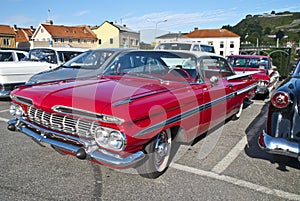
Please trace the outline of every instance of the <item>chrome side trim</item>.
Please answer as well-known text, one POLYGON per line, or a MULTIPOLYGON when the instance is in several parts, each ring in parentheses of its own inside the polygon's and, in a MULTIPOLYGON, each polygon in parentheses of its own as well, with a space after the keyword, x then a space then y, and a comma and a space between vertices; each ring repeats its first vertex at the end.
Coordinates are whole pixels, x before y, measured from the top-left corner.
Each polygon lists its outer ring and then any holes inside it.
POLYGON ((260 147, 268 152, 273 154, 277 154, 284 155, 296 158, 300 161, 300 144, 296 142, 289 141, 285 139, 281 138, 275 138, 268 135, 264 130, 263 133, 260 135, 259 144, 260 147))
POLYGON ((215 100, 198 106, 182 113, 165 120, 152 126, 148 127, 145 129, 140 131, 134 135, 134 137, 138 137, 162 128, 165 126, 167 126, 180 121, 187 118, 191 117, 191 116, 201 112, 210 108, 213 106, 223 103, 223 102, 235 97, 236 96, 241 94, 256 87, 256 83, 245 88, 239 90, 235 92, 229 94, 225 96, 219 98, 215 100))
POLYGON ((76 154, 83 150, 85 151, 86 155, 86 159, 90 160, 94 160, 104 165, 114 167, 124 168, 133 166, 145 157, 145 155, 142 151, 138 151, 135 153, 130 154, 126 157, 123 157, 115 153, 104 150, 100 148, 92 142, 79 138, 65 135, 48 130, 33 124, 29 122, 22 118, 14 119, 9 120, 9 124, 14 124, 17 130, 30 137, 35 141, 42 145, 45 143, 53 146, 60 149, 76 154), (54 136, 62 139, 71 140, 83 144, 83 146, 78 145, 78 146, 67 143, 50 138, 46 136, 54 136), (40 134, 33 130, 37 130, 41 132, 40 134))

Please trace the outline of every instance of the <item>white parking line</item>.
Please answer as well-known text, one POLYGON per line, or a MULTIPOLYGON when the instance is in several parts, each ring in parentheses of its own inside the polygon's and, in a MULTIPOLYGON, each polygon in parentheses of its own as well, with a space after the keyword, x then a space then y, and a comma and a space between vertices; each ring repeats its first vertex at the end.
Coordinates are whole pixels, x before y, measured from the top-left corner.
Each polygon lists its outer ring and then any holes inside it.
POLYGON ((212 171, 220 174, 221 173, 237 158, 240 153, 244 148, 247 143, 247 138, 245 135, 235 146, 218 164, 213 167, 212 171))
POLYGON ((0 121, 8 122, 10 120, 5 118, 0 117, 0 121))
POLYGON ((281 190, 273 189, 242 180, 231 177, 230 176, 222 175, 210 171, 206 171, 190 167, 175 163, 171 163, 171 167, 175 169, 187 172, 201 176, 203 176, 215 179, 229 183, 242 187, 250 189, 259 192, 270 195, 273 195, 284 199, 285 200, 289 199, 290 200, 300 200, 300 195, 283 191, 281 190))

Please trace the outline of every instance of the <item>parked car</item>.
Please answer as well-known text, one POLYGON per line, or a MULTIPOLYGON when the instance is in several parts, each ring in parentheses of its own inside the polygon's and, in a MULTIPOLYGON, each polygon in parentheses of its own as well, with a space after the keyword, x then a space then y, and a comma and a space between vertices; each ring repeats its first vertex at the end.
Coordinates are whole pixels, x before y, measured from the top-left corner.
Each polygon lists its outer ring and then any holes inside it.
POLYGON ((14 49, 0 49, 0 65, 1 65, 5 64, 1 62, 13 62, 20 61, 29 54, 28 53, 28 52, 20 50, 14 49))
POLYGON ((182 50, 187 51, 206 52, 215 53, 215 50, 213 45, 211 45, 195 42, 180 42, 176 41, 178 42, 163 42, 157 45, 154 49, 157 50, 182 50))
POLYGON ((30 77, 26 84, 35 84, 45 82, 49 82, 54 81, 71 79, 87 77, 91 76, 100 75, 103 70, 110 62, 112 60, 119 54, 126 50, 121 48, 103 48, 99 49, 91 50, 85 52, 78 56, 70 60, 64 64, 56 68, 38 73, 30 77))
POLYGON ((180 142, 188 143, 214 126, 230 117, 239 118, 245 101, 250 99, 254 96, 256 83, 248 74, 237 76, 225 58, 214 54, 210 54, 175 51, 157 51, 127 50, 115 57, 100 76, 80 79, 61 81, 23 86, 16 89, 11 93, 12 103, 9 112, 14 116, 8 123, 8 129, 12 131, 19 131, 32 138, 41 145, 48 144, 59 152, 73 155, 80 159, 87 159, 105 166, 119 169, 132 167, 136 168, 142 176, 149 178, 156 178, 165 172, 180 142))
POLYGON ((300 64, 299 61, 294 73, 288 78, 274 91, 269 104, 267 122, 265 131, 263 130, 259 138, 259 144, 261 148, 268 152, 277 156, 286 156, 298 158, 298 161, 300 161, 300 115, 299 111, 300 107, 299 103, 300 101, 300 64))
POLYGON ((16 87, 20 85, 25 84, 31 76, 39 72, 55 68, 61 65, 73 57, 78 55, 87 49, 69 48, 56 48, 44 47, 42 48, 34 48, 29 51, 28 57, 25 57, 22 61, 10 62, 0 62, 0 98, 9 97, 10 92, 16 87))
POLYGON ((264 95, 268 97, 270 92, 275 88, 277 83, 278 83, 280 76, 275 65, 272 64, 272 60, 270 56, 254 55, 231 55, 227 57, 227 58, 229 62, 233 67, 234 71, 238 73, 238 72, 257 71, 257 73, 253 74, 253 78, 257 80, 258 81, 258 85, 256 93, 264 95))

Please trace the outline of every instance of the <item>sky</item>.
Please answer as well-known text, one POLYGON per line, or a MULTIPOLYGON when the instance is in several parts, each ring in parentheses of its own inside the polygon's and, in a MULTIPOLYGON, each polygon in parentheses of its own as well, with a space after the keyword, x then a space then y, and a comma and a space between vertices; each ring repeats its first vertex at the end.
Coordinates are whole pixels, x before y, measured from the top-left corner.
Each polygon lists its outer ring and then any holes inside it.
POLYGON ((81 25, 100 25, 105 21, 110 21, 119 24, 126 24, 127 27, 137 31, 150 30, 157 30, 157 34, 164 32, 180 32, 184 33, 193 31, 196 26, 200 29, 215 29, 220 28, 224 25, 229 25, 234 26, 249 14, 255 15, 258 14, 289 11, 294 12, 300 12, 300 0, 232 0, 228 1, 224 0, 131 0, 36 0, 5 0, 6 6, 1 9, 0 16, 0 24, 22 27, 27 27, 31 26, 35 27, 49 19, 53 20, 55 25, 64 25, 68 26, 81 25))

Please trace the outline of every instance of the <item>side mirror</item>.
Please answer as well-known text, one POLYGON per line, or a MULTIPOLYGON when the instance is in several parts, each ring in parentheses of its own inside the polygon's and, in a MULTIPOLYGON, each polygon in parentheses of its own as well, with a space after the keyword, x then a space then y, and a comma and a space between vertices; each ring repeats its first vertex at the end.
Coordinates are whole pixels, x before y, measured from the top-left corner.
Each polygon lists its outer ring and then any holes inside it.
POLYGON ((217 78, 219 77, 213 76, 210 78, 210 82, 212 85, 213 86, 217 85, 219 79, 217 78))

